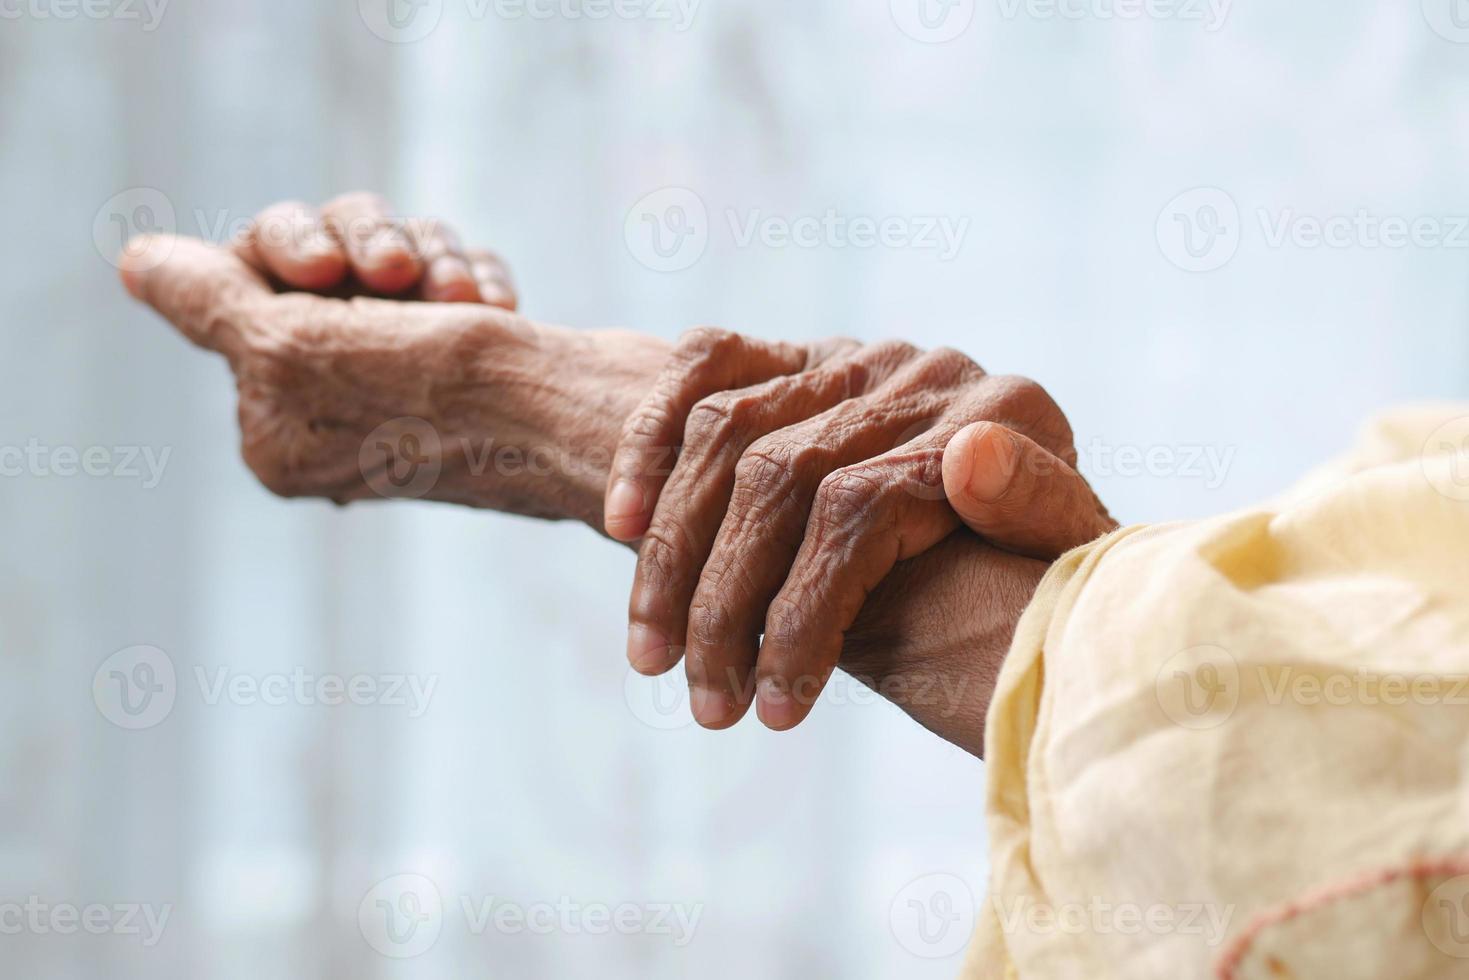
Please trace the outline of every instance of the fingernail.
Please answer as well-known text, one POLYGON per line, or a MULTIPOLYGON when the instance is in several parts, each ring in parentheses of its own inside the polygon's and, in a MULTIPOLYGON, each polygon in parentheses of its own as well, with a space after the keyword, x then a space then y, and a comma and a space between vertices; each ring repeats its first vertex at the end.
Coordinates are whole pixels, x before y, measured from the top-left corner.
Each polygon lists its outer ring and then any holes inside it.
POLYGON ((978 500, 991 501, 1001 497, 1013 479, 1017 455, 1017 448, 1013 438, 1008 431, 999 426, 989 425, 972 435, 972 466, 967 485, 969 493, 978 500))
POLYGON ((405 269, 416 265, 416 260, 408 249, 405 241, 396 232, 381 232, 371 237, 365 244, 362 250, 363 264, 377 271, 383 271, 405 269))
POLYGON ((690 707, 696 722, 703 727, 710 728, 721 727, 727 723, 733 708, 725 694, 702 686, 692 685, 690 689, 690 707))
POLYGON ((630 625, 628 630, 627 655, 629 662, 636 671, 643 674, 656 674, 666 668, 670 643, 657 631, 642 624, 635 623, 630 625))
POLYGON ((782 681, 774 677, 767 677, 760 680, 757 687, 757 713, 762 723, 773 730, 782 731, 793 727, 799 720, 799 706, 790 695, 782 681))
POLYGON ((302 238, 299 243, 297 253, 299 258, 304 261, 317 261, 328 258, 340 258, 340 251, 338 245, 331 239, 320 233, 312 233, 302 238))
POLYGON ((514 293, 500 281, 491 278, 479 277, 477 281, 482 299, 486 304, 514 310, 516 304, 516 298, 514 293))
POLYGON ((606 522, 610 525, 615 522, 619 524, 625 524, 634 520, 643 513, 644 497, 641 487, 630 479, 620 479, 614 485, 608 496, 606 506, 606 522))
POLYGON ((432 299, 442 302, 473 302, 480 298, 479 288, 471 273, 469 266, 463 259, 453 255, 441 255, 432 262, 428 271, 427 280, 432 299))

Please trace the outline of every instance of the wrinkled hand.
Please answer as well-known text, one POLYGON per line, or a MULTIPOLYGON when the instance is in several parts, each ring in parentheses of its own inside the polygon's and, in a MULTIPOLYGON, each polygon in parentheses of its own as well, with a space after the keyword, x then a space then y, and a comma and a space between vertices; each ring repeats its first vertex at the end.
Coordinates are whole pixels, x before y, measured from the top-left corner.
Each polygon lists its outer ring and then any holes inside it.
POLYGON ((685 336, 644 403, 628 418, 610 475, 605 519, 611 537, 642 541, 630 604, 629 660, 641 673, 662 673, 684 658, 695 718, 707 728, 724 728, 738 721, 754 698, 761 721, 778 731, 799 724, 843 655, 844 638, 870 594, 898 563, 928 550, 966 521, 993 543, 1023 554, 1048 559, 1111 528, 1110 518, 1075 469, 1071 430, 1062 412, 1038 385, 1023 378, 991 376, 953 349, 922 352, 904 342, 862 346, 847 340, 804 346, 770 343, 723 331, 700 329, 685 336))
POLYGON ((646 379, 667 354, 659 341, 615 332, 582 333, 538 325, 505 310, 482 304, 391 301, 360 296, 344 299, 274 290, 266 278, 230 250, 187 238, 162 236, 131 241, 121 259, 123 282, 134 296, 150 304, 194 344, 225 355, 236 377, 244 461, 265 486, 282 497, 325 497, 340 502, 389 497, 421 497, 550 518, 574 517, 601 525, 600 489, 604 486, 610 435, 602 436, 637 398, 624 393, 627 375, 646 379), (551 477, 524 460, 536 452, 553 452, 551 477), (575 381, 601 377, 603 386, 588 392, 570 392, 575 381), (566 378, 564 389, 547 381, 558 372, 566 378), (429 480, 400 479, 410 473, 430 473, 429 480), (569 374, 566 364, 577 364, 580 380, 569 374))
MULTIPOLYGON (((485 304, 388 301, 363 295, 388 285, 354 266, 350 252, 341 279, 302 279, 285 258, 266 259, 248 239, 233 251, 184 238, 156 237, 129 242, 121 263, 124 283, 194 343, 226 355, 236 375, 245 459, 267 487, 285 496, 326 496, 337 501, 407 495, 558 519, 576 518, 599 530, 611 523, 603 505, 623 422, 674 390, 667 343, 628 331, 578 331, 537 323, 485 304), (429 487, 404 494, 386 475, 405 461, 404 453, 428 455, 441 471, 429 487), (435 446, 410 444, 393 426, 427 425, 435 446), (295 282, 313 284, 331 297, 278 292, 295 282)), ((984 719, 992 686, 1016 621, 1045 569, 1045 562, 994 549, 966 530, 900 565, 878 583, 846 635, 840 665, 942 737, 982 755, 984 719)), ((774 344, 766 378, 751 375, 752 358, 733 374, 702 373, 704 392, 684 399, 689 409, 709 394, 834 366, 858 352, 849 342, 797 348, 774 344)), ((986 441, 958 435, 938 468, 932 446, 923 446, 922 486, 937 494, 937 479, 963 484, 986 441)), ((881 378, 848 366, 854 393, 867 394, 906 369, 959 380, 954 365, 905 367, 917 354, 889 347, 885 356, 869 355, 881 378)), ((1002 506, 976 512, 997 540, 1011 515, 1030 512, 1030 499, 1043 484, 1017 465, 1020 492, 1002 495, 1002 506)), ((930 429, 953 428, 949 403, 921 397, 935 407, 930 429)), ((891 435, 896 407, 873 410, 891 435)), ((1021 427, 1045 444, 1065 432, 1021 427)), ((649 522, 663 483, 660 479, 645 498, 649 522)), ((673 365, 712 362, 682 350, 673 365)), ((407 286, 406 298, 427 296, 422 287, 407 286)), ((919 514, 918 523, 932 535, 932 517, 919 514)), ((897 555, 913 551, 900 540, 897 555)))
POLYGON ((438 219, 397 217, 389 204, 377 194, 357 192, 338 196, 318 209, 298 201, 281 202, 264 209, 232 246, 237 255, 283 290, 295 289, 341 296, 370 295, 440 302, 483 303, 512 311, 518 301, 506 266, 496 254, 482 249, 465 249, 453 229, 438 219))

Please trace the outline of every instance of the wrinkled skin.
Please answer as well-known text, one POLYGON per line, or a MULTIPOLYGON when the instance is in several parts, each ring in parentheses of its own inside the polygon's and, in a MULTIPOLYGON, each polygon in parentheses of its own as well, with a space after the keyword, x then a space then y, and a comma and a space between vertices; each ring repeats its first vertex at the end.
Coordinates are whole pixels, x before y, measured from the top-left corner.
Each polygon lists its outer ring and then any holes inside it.
MULTIPOLYGON (((630 607, 629 659, 641 672, 658 673, 685 658, 696 720, 719 729, 737 722, 758 690, 759 716, 770 727, 783 730, 800 722, 840 657, 844 637, 870 593, 898 563, 930 549, 961 525, 946 497, 942 472, 945 449, 956 435, 977 419, 1000 423, 1051 461, 1055 473, 1074 473, 1071 429, 1061 411, 1040 387, 1027 379, 992 376, 954 349, 923 352, 901 341, 864 345, 849 340, 802 346, 774 344, 708 328, 692 331, 680 341, 653 390, 625 424, 608 489, 608 533, 624 540, 642 539, 630 607)), ((1077 528, 1033 521, 994 541, 1042 558, 1071 547, 1077 528)), ((1090 504, 1083 515, 1102 511, 1078 476, 1090 504)))
POLYGON ((351 208, 291 206, 287 236, 252 233, 228 250, 187 239, 157 237, 131 242, 122 259, 124 283, 196 344, 224 354, 237 377, 243 458, 262 483, 277 494, 348 501, 407 495, 550 518, 575 518, 622 540, 641 540, 629 654, 643 671, 671 667, 686 636, 695 694, 700 721, 713 728, 732 724, 753 699, 751 671, 778 696, 760 708, 767 725, 786 729, 802 718, 837 664, 949 740, 980 755, 985 707, 1016 620, 1054 554, 1106 531, 1112 522, 1071 466, 1070 428, 1051 400, 1033 382, 989 376, 957 352, 842 341, 797 348, 706 329, 692 332, 677 345, 626 331, 573 331, 521 318, 505 267, 487 253, 464 252, 446 229, 430 235, 393 219, 377 199, 354 194, 351 208), (423 469, 433 478, 403 482, 386 477, 423 469), (961 520, 1012 550, 999 550, 960 525, 961 520), (375 228, 354 245, 352 228, 375 228))

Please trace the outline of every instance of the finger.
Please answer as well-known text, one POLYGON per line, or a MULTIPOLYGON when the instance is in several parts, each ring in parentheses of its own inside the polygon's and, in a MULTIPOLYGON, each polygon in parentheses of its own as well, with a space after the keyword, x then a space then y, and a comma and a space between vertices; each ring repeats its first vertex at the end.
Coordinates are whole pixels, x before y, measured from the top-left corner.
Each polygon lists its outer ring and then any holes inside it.
POLYGON ((629 607, 629 661, 646 675, 662 673, 677 663, 685 643, 689 607, 731 499, 738 461, 753 442, 770 433, 811 418, 881 382, 918 351, 910 345, 893 343, 860 347, 799 374, 783 376, 752 387, 715 394, 697 403, 689 414, 683 436, 684 447, 655 506, 653 517, 641 545, 629 607))
POLYGON ((190 238, 166 235, 136 237, 126 245, 119 260, 122 282, 134 297, 150 305, 194 343, 234 358, 240 351, 249 322, 246 316, 252 305, 274 295, 262 277, 229 250, 190 238))
POLYGON ((466 253, 478 285, 482 300, 486 304, 512 311, 517 310, 518 296, 508 267, 498 255, 484 250, 471 250, 466 253))
POLYGON ((268 207, 258 215, 236 247, 236 252, 257 268, 293 288, 318 292, 328 290, 342 282, 348 272, 348 260, 342 245, 327 231, 317 210, 301 202, 284 202, 268 207))
POLYGON ((769 606, 756 672, 757 714, 764 725, 779 732, 792 728, 805 718, 840 659, 846 631, 852 626, 872 590, 903 560, 928 550, 961 525, 942 495, 942 442, 930 436, 923 447, 906 446, 880 458, 830 473, 818 489, 800 547, 785 582, 769 606))
POLYGON ((1073 468, 1025 436, 992 422, 980 422, 963 429, 950 441, 943 459, 943 483, 950 502, 963 521, 993 544, 1032 557, 1054 558, 1117 527, 1084 478, 1073 468))
POLYGON ((404 225, 410 240, 415 244, 424 269, 420 290, 421 297, 428 302, 465 303, 478 303, 481 299, 479 288, 469 261, 455 232, 438 219, 409 219, 404 225))
POLYGON ((920 422, 926 405, 903 397, 885 398, 881 392, 845 402, 815 418, 755 442, 738 464, 731 501, 689 607, 685 661, 697 720, 706 727, 725 727, 736 722, 748 707, 754 694, 751 679, 757 660, 759 638, 767 623, 767 610, 784 583, 801 547, 812 505, 823 480, 833 472, 886 453, 920 422))
POLYGON ((809 349, 789 344, 765 342, 716 328, 696 328, 683 335, 650 394, 628 419, 612 463, 605 502, 604 526, 609 536, 620 541, 635 541, 647 531, 660 492, 672 470, 673 458, 681 445, 685 421, 694 404, 714 393, 749 386, 778 376, 796 373, 807 365, 809 349))
POLYGON ((387 202, 376 194, 358 192, 340 196, 327 203, 322 209, 322 216, 327 228, 344 246, 356 278, 368 289, 386 295, 398 295, 417 285, 422 278, 423 264, 414 244, 400 222, 393 218, 387 202))

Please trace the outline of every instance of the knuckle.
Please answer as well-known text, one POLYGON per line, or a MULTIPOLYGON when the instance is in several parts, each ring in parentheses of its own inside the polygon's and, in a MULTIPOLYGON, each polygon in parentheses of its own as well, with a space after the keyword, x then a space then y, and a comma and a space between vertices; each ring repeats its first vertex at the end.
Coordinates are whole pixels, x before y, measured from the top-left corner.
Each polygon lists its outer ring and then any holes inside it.
POLYGON ((638 575, 640 583, 653 592, 661 594, 677 580, 690 552, 688 538, 681 525, 666 519, 658 519, 645 535, 638 559, 638 575))
POLYGON ((726 329, 709 326, 697 326, 685 331, 680 337, 675 350, 685 356, 704 357, 716 352, 725 351, 739 342, 740 335, 726 329))
POLYGON ((946 399, 957 391, 985 376, 983 370, 966 356, 951 348, 940 348, 925 352, 914 352, 898 364, 898 368, 884 387, 891 397, 907 396, 946 399))
POLYGON ((877 342, 867 348, 873 358, 879 360, 905 362, 921 355, 920 348, 908 341, 892 339, 877 342))
POLYGON ((736 465, 735 480, 737 490, 753 496, 782 495, 793 489, 800 477, 802 466, 802 455, 799 449, 788 444, 776 443, 768 439, 760 439, 748 449, 736 465))
POLYGON ((909 493, 926 500, 946 500, 946 492, 943 479, 944 445, 936 445, 920 449, 911 471, 906 474, 905 487, 909 493))
POLYGON ((758 534, 765 540, 778 533, 782 536, 794 534, 793 544, 799 544, 801 531, 782 520, 785 509, 799 505, 804 509, 809 500, 801 490, 807 479, 805 474, 817 472, 812 459, 817 450, 798 446, 769 444, 762 448, 762 440, 747 450, 736 465, 734 485, 729 504, 725 531, 733 541, 743 542, 758 534))
POLYGON ((681 447, 666 444, 673 441, 665 434, 672 431, 671 412, 666 404, 660 403, 643 407, 625 422, 616 455, 616 469, 620 475, 634 477, 661 477, 671 475, 681 447))
POLYGON ((996 415, 1012 424, 1049 451, 1058 452, 1064 457, 1071 454, 1072 431, 1064 413, 1043 386, 1026 376, 1006 375, 994 379, 996 415))
POLYGON ((750 427, 758 404, 755 399, 728 392, 722 392, 704 398, 691 409, 685 427, 684 444, 701 448, 718 446, 728 442, 750 427))
POLYGON ((621 442, 643 443, 659 437, 668 427, 672 414, 668 399, 658 397, 643 405, 625 420, 621 432, 621 442))
POLYGON ((846 389, 848 398, 871 392, 881 380, 890 376, 894 370, 920 356, 920 349, 907 341, 897 340, 884 340, 862 348, 849 357, 843 364, 846 372, 846 389))
POLYGON ((811 522, 821 531, 828 533, 846 530, 868 519, 874 506, 883 500, 891 481, 872 466, 855 466, 835 471, 824 478, 818 489, 811 522))
POLYGON ((978 364, 962 352, 950 347, 939 347, 921 356, 926 368, 931 371, 937 380, 955 383, 983 373, 978 364))
POLYGON ((313 212, 305 203, 298 201, 284 201, 272 205, 258 213, 253 220, 250 232, 256 242, 269 249, 280 249, 296 244, 304 229, 316 227, 313 212))
MULTIPOLYGON (((783 592, 772 601, 767 611, 765 630, 766 640, 772 650, 799 652, 799 648, 807 633, 809 622, 809 603, 800 595, 790 595, 783 592)), ((789 672, 791 654, 768 656, 762 651, 761 667, 774 674, 783 675, 789 672)))
POLYGON ((1016 375, 1003 375, 992 377, 991 383, 1005 401, 1010 402, 1034 405, 1054 404, 1049 395, 1040 384, 1027 377, 1016 375))
POLYGON ((697 383, 703 383, 705 376, 718 365, 737 357, 752 343, 738 333, 720 328, 702 326, 690 329, 683 334, 676 346, 670 364, 670 370, 677 375, 697 383))
MULTIPOLYGON (((734 617, 722 602, 697 595, 689 610, 688 635, 692 644, 705 649, 721 646, 730 638, 734 625, 734 617)), ((703 657, 690 659, 697 660, 701 668, 708 668, 703 657)))
POLYGON ((854 353, 862 349, 863 344, 855 338, 843 336, 834 336, 807 344, 806 369, 813 368, 854 353))

